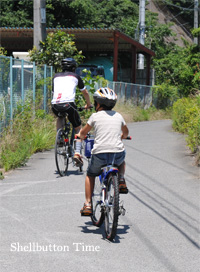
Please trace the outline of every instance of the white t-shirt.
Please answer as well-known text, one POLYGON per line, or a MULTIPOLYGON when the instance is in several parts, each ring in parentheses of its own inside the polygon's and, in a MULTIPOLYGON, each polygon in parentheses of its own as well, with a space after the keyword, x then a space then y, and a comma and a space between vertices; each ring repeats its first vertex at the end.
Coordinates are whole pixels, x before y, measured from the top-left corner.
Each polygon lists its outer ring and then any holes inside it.
POLYGON ((103 110, 96 113, 93 113, 90 117, 87 123, 94 128, 94 137, 95 135, 94 145, 92 150, 92 154, 105 153, 116 153, 121 152, 125 149, 123 143, 121 139, 122 130, 122 126, 126 125, 126 124, 122 116, 117 112, 110 110, 112 111, 105 111, 103 110))
POLYGON ((85 88, 84 84, 81 78, 76 74, 72 72, 62 72, 55 74, 55 75, 53 79, 53 98, 51 102, 52 104, 56 104, 68 102, 73 102, 75 101, 76 89, 77 85, 82 92, 85 88))

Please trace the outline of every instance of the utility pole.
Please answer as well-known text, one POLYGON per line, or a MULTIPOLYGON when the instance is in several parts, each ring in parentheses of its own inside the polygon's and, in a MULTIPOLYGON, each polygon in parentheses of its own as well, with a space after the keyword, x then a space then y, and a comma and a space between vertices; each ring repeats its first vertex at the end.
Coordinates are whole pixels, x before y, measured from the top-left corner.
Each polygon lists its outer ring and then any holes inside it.
MULTIPOLYGON (((197 28, 198 28, 198 0, 194 0, 194 29, 197 28)), ((194 43, 197 44, 198 44, 198 37, 194 37, 194 43)))
POLYGON ((33 43, 35 47, 36 46, 37 49, 40 49, 40 41, 44 41, 46 38, 46 0, 34 0, 33 9, 34 7, 34 39, 33 43))
MULTIPOLYGON (((140 0, 139 9, 139 42, 144 45, 145 43, 145 0, 140 0)), ((138 69, 144 69, 144 56, 143 54, 139 54, 138 67, 138 69)))

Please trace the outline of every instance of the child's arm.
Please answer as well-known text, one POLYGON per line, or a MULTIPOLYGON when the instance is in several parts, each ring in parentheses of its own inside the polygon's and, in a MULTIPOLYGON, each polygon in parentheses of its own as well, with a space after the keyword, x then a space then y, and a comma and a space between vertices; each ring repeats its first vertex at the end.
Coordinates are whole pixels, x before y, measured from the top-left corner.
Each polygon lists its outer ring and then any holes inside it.
POLYGON ((91 129, 92 127, 88 124, 86 124, 80 131, 77 135, 76 133, 77 138, 78 136, 79 138, 84 140, 86 135, 87 135, 87 134, 91 129))
POLYGON ((121 137, 122 139, 126 139, 129 133, 129 131, 127 125, 123 125, 125 126, 122 126, 122 133, 121 137))

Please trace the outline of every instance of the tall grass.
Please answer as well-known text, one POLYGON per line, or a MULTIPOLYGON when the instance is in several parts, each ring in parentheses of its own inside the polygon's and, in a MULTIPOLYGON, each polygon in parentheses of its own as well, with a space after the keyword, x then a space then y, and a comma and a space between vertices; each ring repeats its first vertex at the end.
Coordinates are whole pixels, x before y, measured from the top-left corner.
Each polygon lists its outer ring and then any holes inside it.
POLYGON ((29 106, 25 106, 22 112, 18 113, 15 117, 13 123, 11 123, 9 127, 7 127, 3 134, 1 138, 0 149, 0 168, 6 171, 20 166, 24 164, 27 160, 33 153, 49 149, 54 145, 56 132, 55 127, 55 123, 54 118, 50 115, 46 115, 42 110, 37 110, 33 118, 33 110, 29 106))
MULTIPOLYGON (((28 103, 22 107, 24 108, 19 108, 16 114, 13 122, 4 132, 1 138, 0 147, 0 169, 3 169, 0 172, 0 178, 2 178, 2 171, 7 171, 16 168, 25 164, 28 158, 34 153, 53 148, 55 142, 56 130, 55 119, 53 115, 45 114, 44 110, 37 110, 33 116, 34 111, 33 110, 30 103, 28 103)), ((129 122, 146 121, 150 120, 167 119, 171 117, 171 113, 170 110, 156 110, 156 108, 143 109, 139 107, 136 107, 129 103, 124 104, 119 101, 114 109, 119 112, 123 115, 127 123, 129 122)), ((81 113, 84 125, 91 114, 94 110, 92 111, 84 111, 81 113)))
POLYGON ((124 104, 119 101, 118 101, 114 109, 122 114, 124 118, 127 123, 131 122, 148 121, 166 119, 171 119, 172 108, 166 108, 165 110, 159 109, 159 110, 154 107, 151 107, 147 109, 144 109, 138 106, 134 106, 134 105, 128 102, 124 104))

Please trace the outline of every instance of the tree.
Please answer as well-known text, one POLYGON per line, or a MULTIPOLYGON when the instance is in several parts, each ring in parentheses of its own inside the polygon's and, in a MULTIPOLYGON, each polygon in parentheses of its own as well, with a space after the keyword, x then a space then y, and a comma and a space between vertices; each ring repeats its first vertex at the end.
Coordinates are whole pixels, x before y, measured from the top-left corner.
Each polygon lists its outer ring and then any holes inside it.
POLYGON ((40 44, 42 48, 38 50, 35 46, 33 50, 29 51, 29 54, 31 58, 31 61, 35 61, 38 64, 46 64, 54 67, 56 72, 61 69, 61 61, 63 58, 72 57, 79 63, 82 62, 83 56, 81 51, 78 51, 75 45, 74 38, 74 36, 66 33, 60 30, 56 31, 58 32, 53 33, 53 32, 48 34, 46 40, 40 44))
POLYGON ((200 47, 197 45, 187 45, 184 49, 177 46, 174 50, 169 53, 164 57, 154 61, 154 65, 156 70, 157 84, 167 83, 167 84, 176 86, 178 88, 180 95, 184 96, 188 96, 190 94, 195 90, 199 90, 200 82, 200 47))
POLYGON ((6 1, 1 1, 0 16, 0 23, 1 27, 32 27, 33 25, 33 1, 23 0, 14 1, 12 0, 8 0, 6 1))

